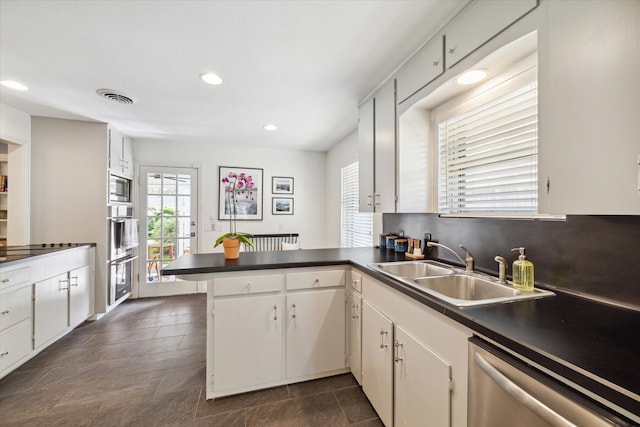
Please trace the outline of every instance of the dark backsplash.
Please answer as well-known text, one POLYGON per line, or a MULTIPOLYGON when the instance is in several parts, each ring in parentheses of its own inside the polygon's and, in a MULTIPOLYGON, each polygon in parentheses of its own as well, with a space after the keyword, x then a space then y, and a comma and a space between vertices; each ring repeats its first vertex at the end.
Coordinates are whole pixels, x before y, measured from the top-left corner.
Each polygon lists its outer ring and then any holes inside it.
MULTIPOLYGON (((607 300, 640 310, 640 216, 598 216, 576 215, 567 216, 566 221, 497 219, 489 218, 443 218, 435 214, 383 214, 383 230, 390 233, 404 230, 405 236, 424 240, 424 233, 431 233, 432 239, 455 250, 463 257, 463 252, 457 245, 462 244, 470 250, 475 260, 476 269, 497 276, 498 264, 493 260, 497 254, 507 259, 509 266, 507 274, 511 276, 511 264, 518 256, 509 249, 522 246, 526 247, 526 255, 535 265, 535 284, 565 290, 607 300)), ((426 253, 428 257, 460 264, 451 254, 444 250, 435 248, 426 253)))

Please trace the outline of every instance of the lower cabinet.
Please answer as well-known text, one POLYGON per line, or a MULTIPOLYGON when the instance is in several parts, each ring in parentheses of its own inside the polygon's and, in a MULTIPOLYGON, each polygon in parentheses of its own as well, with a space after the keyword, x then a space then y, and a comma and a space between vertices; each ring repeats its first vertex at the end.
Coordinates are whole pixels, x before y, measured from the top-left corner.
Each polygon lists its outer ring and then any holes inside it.
POLYGON ((363 275, 362 301, 362 389, 386 427, 413 426, 466 426, 467 394, 467 354, 465 350, 471 331, 383 284, 363 275))
POLYGON ((350 297, 350 302, 351 304, 349 337, 350 347, 350 363, 351 371, 358 384, 362 385, 361 372, 362 374, 362 324, 361 320, 362 314, 362 298, 359 292, 352 291, 350 297))
POLYGON ((68 304, 69 282, 68 272, 34 284, 34 348, 38 348, 65 331, 68 326, 68 304))
POLYGON ((69 323, 72 328, 82 323, 93 313, 92 294, 91 267, 88 265, 81 268, 74 270, 69 273, 69 323))
POLYGON ((284 295, 267 295, 221 299, 214 301, 215 319, 214 335, 215 343, 215 350, 213 363, 215 392, 219 392, 279 381, 282 377, 282 334, 284 306, 284 295))
POLYGON ((346 364, 345 319, 345 288, 340 289, 315 290, 287 295, 287 364, 286 374, 287 378, 298 378, 345 368, 346 364))
POLYGON ((207 395, 208 399, 347 371, 346 310, 345 271, 333 269, 303 269, 257 272, 253 275, 236 276, 222 274, 214 278, 208 289, 208 298, 212 313, 207 328, 209 334, 207 352, 207 395))
POLYGON ((363 301, 362 318, 362 384, 363 390, 385 426, 393 426, 393 322, 387 317, 366 301, 363 301))

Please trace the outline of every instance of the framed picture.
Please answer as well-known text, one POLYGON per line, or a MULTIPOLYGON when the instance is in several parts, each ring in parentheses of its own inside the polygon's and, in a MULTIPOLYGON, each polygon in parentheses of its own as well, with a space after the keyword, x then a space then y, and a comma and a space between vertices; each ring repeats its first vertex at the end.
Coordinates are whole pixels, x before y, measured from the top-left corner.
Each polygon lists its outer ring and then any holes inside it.
POLYGON ((278 177, 274 176, 272 179, 272 194, 294 194, 294 177, 278 177))
POLYGON ((294 199, 286 197, 272 197, 272 215, 293 215, 294 211, 294 199))
POLYGON ((227 220, 231 219, 233 206, 235 205, 235 216, 236 220, 247 220, 259 221, 263 219, 263 169, 259 168, 235 167, 220 166, 218 182, 219 188, 219 220, 227 220), (253 184, 249 189, 245 182, 236 185, 235 191, 232 191, 231 183, 222 182, 223 178, 228 177, 232 171, 239 176, 242 174, 253 184))

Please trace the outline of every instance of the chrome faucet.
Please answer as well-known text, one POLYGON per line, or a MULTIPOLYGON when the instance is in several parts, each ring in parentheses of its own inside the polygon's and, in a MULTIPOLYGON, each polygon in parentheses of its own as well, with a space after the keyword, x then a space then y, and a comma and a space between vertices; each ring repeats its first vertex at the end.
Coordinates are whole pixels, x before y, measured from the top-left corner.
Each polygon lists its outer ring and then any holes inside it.
POLYGON ((505 284, 507 284, 506 275, 507 266, 507 262, 506 259, 500 256, 495 256, 494 260, 499 263, 499 279, 500 283, 505 284))
POLYGON ((457 253, 452 249, 444 245, 438 243, 432 242, 427 242, 427 247, 440 247, 447 250, 457 257, 460 262, 466 266, 466 272, 473 272, 474 266, 474 260, 470 252, 467 248, 460 244, 459 247, 465 251, 465 257, 464 259, 457 253))

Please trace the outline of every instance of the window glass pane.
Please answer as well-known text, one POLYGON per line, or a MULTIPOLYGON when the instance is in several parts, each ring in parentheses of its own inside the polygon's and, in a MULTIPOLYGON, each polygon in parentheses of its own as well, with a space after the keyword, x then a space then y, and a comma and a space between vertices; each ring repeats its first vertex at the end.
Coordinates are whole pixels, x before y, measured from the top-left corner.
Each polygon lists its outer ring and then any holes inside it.
POLYGON ((177 176, 174 174, 163 174, 163 193, 166 194, 176 194, 176 182, 177 176))
POLYGON ((161 197, 159 196, 153 196, 149 195, 147 198, 147 216, 154 216, 158 215, 161 210, 161 197))
POLYGON ((178 217, 177 220, 177 229, 176 236, 179 237, 189 237, 190 235, 190 224, 191 220, 190 217, 178 217))
POLYGON ((175 196, 168 196, 166 195, 162 197, 163 209, 163 215, 169 215, 171 216, 176 215, 176 211, 177 197, 175 196))
POLYGON ((373 246, 373 241, 372 237, 373 229, 373 213, 360 213, 358 200, 359 196, 358 162, 355 162, 342 168, 341 173, 342 200, 341 207, 341 247, 348 247, 373 246))
POLYGON ((160 174, 151 174, 151 173, 147 175, 147 193, 150 194, 161 194, 161 183, 160 174))
POLYGON ((191 213, 191 197, 189 196, 178 196, 177 199, 177 210, 176 214, 178 215, 189 216, 191 213))
POLYGON ((191 186, 191 177, 188 175, 178 175, 178 194, 184 194, 188 195, 190 194, 191 186))

